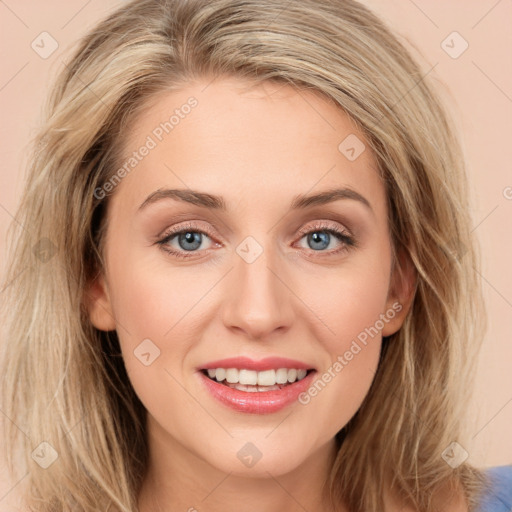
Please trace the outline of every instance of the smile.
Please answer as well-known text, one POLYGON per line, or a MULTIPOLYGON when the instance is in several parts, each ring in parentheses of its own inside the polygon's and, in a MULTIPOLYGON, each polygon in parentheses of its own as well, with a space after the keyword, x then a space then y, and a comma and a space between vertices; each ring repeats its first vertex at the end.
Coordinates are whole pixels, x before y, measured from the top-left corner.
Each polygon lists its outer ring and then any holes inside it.
POLYGON ((276 370, 272 369, 258 372, 253 370, 245 369, 227 368, 205 369, 209 378, 232 388, 247 392, 263 392, 273 390, 279 390, 283 387, 305 378, 307 374, 307 370, 303 369, 296 369, 280 368, 276 370))
POLYGON ((261 361, 256 361, 243 357, 238 357, 210 363, 199 369, 198 374, 209 395, 224 405, 239 412, 257 414, 267 414, 276 412, 298 401, 298 396, 310 386, 317 371, 304 363, 282 358, 268 358, 261 361))

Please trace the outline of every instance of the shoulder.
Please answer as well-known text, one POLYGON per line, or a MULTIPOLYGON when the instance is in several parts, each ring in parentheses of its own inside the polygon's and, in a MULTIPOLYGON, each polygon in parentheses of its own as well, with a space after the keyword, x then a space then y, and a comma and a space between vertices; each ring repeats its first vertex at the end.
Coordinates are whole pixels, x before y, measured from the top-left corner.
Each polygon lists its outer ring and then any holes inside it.
POLYGON ((479 505, 474 512, 510 512, 512 509, 512 465, 488 468, 484 471, 488 479, 488 487, 480 499, 479 505))
MULTIPOLYGON (((473 509, 468 508, 468 504, 464 496, 464 492, 458 483, 452 482, 443 489, 435 496, 434 503, 435 510, 447 512, 512 512, 512 465, 488 468, 483 470, 487 478, 488 482, 487 487, 480 498, 477 506, 473 509)), ((390 510, 400 510, 400 512, 419 512, 414 508, 406 505, 396 499, 396 496, 391 495, 385 501, 390 510)))

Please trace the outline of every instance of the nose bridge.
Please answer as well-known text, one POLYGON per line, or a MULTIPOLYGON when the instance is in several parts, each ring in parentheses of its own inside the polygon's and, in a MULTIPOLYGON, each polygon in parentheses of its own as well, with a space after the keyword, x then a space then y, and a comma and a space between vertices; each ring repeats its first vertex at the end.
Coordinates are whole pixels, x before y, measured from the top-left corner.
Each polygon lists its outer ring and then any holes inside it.
POLYGON ((238 328, 244 331, 250 338, 262 338, 277 329, 287 328, 291 323, 292 313, 290 292, 284 284, 284 277, 279 277, 281 265, 278 264, 278 258, 274 248, 268 246, 269 236, 264 243, 261 236, 259 241, 249 235, 237 247, 234 256, 234 270, 231 274, 224 313, 224 322, 228 328, 238 328))

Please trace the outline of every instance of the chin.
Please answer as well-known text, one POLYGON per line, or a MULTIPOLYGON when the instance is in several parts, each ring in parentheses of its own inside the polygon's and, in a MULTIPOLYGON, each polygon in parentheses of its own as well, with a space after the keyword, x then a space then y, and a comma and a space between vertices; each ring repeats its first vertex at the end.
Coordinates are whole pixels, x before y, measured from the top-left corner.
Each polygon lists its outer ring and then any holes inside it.
POLYGON ((225 473, 230 473, 234 476, 254 478, 267 478, 271 475, 275 477, 292 472, 306 463, 307 457, 303 444, 295 443, 284 445, 282 440, 261 439, 250 441, 251 436, 246 436, 247 442, 236 439, 232 440, 231 445, 224 450, 206 453, 203 460, 225 473))

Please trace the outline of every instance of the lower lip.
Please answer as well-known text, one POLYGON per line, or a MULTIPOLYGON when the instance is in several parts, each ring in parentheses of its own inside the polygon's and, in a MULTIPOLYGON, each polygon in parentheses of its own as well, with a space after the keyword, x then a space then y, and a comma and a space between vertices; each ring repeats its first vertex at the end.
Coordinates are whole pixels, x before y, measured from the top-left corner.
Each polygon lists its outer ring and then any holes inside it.
POLYGON ((239 412, 258 414, 270 414, 278 411, 297 401, 300 394, 306 391, 310 386, 317 371, 312 371, 301 380, 288 385, 279 390, 266 391, 262 392, 246 392, 238 390, 217 382, 209 378, 200 371, 198 373, 206 388, 213 397, 225 405, 239 412))

